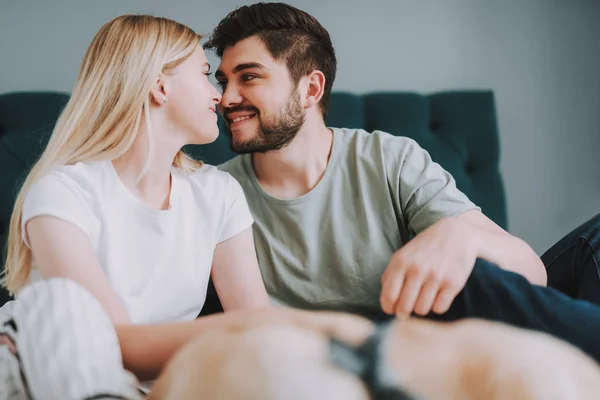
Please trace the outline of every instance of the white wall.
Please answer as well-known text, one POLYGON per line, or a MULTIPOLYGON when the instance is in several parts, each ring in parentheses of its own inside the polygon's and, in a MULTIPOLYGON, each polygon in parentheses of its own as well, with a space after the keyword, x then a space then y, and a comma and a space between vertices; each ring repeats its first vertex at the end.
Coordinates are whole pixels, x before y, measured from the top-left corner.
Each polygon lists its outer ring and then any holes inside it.
MULTIPOLYGON (((331 33, 339 60, 339 71, 334 89, 361 92, 381 89, 429 92, 442 89, 491 88, 496 92, 502 149, 502 170, 507 190, 510 231, 530 242, 536 251, 541 252, 568 231, 600 210, 600 54, 600 2, 595 0, 500 0, 387 0, 355 1, 289 0, 295 5, 315 15, 331 33)), ((48 2, 25 0, 0 0, 0 92, 16 90, 71 90, 82 56, 93 35, 105 21, 124 12, 148 12, 180 20, 200 32, 209 33, 221 17, 245 1, 157 0, 134 1, 112 0, 55 0, 48 2)), ((217 66, 216 57, 208 57, 217 66)))

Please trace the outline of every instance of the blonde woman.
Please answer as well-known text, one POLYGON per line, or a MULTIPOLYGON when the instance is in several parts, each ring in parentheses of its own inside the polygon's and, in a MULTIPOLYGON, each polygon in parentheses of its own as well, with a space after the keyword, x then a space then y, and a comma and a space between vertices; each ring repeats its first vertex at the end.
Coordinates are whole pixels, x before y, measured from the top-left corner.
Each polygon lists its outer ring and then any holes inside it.
MULTIPOLYGON (((222 97, 209 81, 210 67, 200 44, 201 37, 188 28, 169 19, 126 14, 106 23, 94 38, 85 55, 71 99, 61 115, 45 151, 28 176, 18 196, 11 221, 4 284, 18 298, 0 310, 0 385, 16 392, 33 392, 33 398, 82 398, 109 391, 123 393, 133 387, 128 377, 115 367, 122 354, 124 366, 140 380, 154 380, 170 356, 189 339, 208 329, 259 324, 270 319, 304 319, 306 314, 272 310, 257 264, 251 228, 253 221, 240 185, 227 173, 187 157, 181 150, 184 145, 210 143, 218 137, 216 107, 222 97), (196 319, 204 304, 208 280, 211 274, 226 313, 196 319)), ((329 318, 309 320, 329 326, 329 318)))

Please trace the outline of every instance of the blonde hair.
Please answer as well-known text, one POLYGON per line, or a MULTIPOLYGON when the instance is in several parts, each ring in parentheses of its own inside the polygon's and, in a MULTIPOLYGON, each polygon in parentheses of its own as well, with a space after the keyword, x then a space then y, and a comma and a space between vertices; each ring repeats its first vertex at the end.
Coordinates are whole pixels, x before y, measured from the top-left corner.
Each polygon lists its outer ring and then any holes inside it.
MULTIPOLYGON (((169 19, 145 15, 122 15, 106 23, 95 36, 84 57, 71 98, 58 119, 47 146, 39 159, 33 167, 18 194, 10 222, 6 263, 2 283, 13 294, 26 284, 31 270, 32 253, 23 241, 22 228, 22 209, 25 196, 32 185, 55 166, 87 162, 112 160, 119 157, 129 150, 136 138, 143 117, 149 127, 150 92, 161 73, 165 74, 185 60, 199 45, 201 37, 190 28, 169 19)), ((199 168, 202 164, 179 151, 172 163, 175 167, 189 173, 199 168)), ((145 171, 150 162, 152 142, 148 136, 149 148, 145 171)))

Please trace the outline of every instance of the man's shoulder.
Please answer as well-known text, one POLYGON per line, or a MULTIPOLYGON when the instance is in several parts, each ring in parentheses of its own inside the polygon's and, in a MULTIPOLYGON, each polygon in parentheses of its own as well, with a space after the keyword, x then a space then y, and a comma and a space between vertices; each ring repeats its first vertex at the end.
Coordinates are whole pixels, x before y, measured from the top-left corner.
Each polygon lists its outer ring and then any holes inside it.
POLYGON ((333 128, 336 135, 337 144, 341 152, 346 154, 354 160, 358 154, 359 159, 369 162, 373 159, 379 159, 385 164, 391 163, 395 164, 402 161, 407 154, 416 149, 420 149, 419 145, 414 139, 404 136, 398 136, 385 131, 379 130, 369 131, 362 129, 333 128))
POLYGON ((221 164, 217 165, 217 167, 219 170, 227 172, 233 176, 237 179, 241 178, 245 178, 247 174, 246 163, 246 158, 251 156, 247 154, 242 154, 244 155, 239 155, 235 156, 229 160, 221 164))
POLYGON ((375 146, 392 146, 396 148, 401 147, 408 147, 412 146, 416 143, 414 139, 404 136, 400 136, 381 130, 374 130, 370 131, 360 128, 331 128, 337 135, 341 143, 343 143, 349 146, 354 145, 366 145, 364 144, 375 146))
POLYGON ((236 156, 229 160, 221 164, 217 165, 217 168, 222 171, 226 172, 230 174, 243 186, 250 178, 251 168, 248 168, 250 156, 250 154, 242 154, 236 156))

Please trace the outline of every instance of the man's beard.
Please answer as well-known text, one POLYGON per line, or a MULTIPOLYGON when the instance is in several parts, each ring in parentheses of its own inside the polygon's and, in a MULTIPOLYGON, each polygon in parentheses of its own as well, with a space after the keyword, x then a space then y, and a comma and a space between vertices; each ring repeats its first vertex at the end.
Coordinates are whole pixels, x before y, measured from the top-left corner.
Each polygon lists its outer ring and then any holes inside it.
MULTIPOLYGON (((235 141, 232 137, 231 146, 232 151, 240 154, 247 153, 265 153, 271 151, 278 150, 288 145, 296 136, 305 121, 305 113, 300 101, 300 95, 295 89, 290 95, 284 110, 272 121, 263 121, 256 107, 248 106, 232 107, 226 114, 238 111, 253 111, 256 115, 259 125, 254 135, 251 139, 244 141, 235 141)), ((232 134, 228 127, 229 134, 232 134)))

